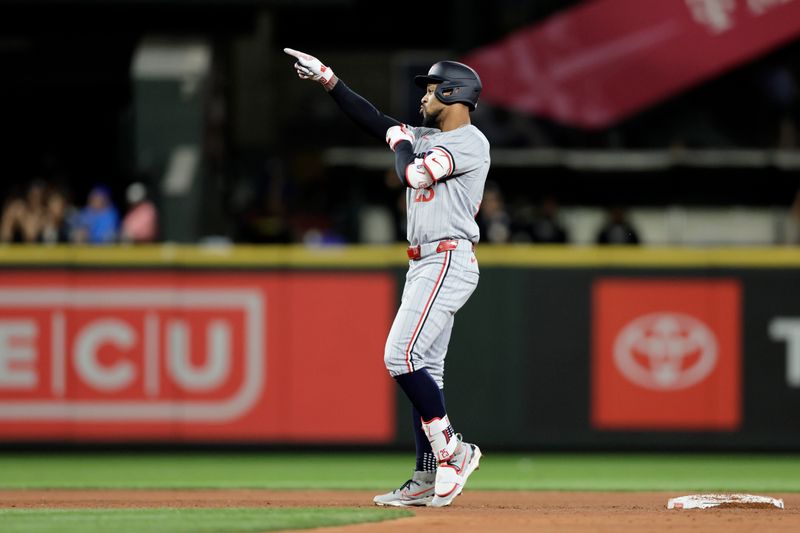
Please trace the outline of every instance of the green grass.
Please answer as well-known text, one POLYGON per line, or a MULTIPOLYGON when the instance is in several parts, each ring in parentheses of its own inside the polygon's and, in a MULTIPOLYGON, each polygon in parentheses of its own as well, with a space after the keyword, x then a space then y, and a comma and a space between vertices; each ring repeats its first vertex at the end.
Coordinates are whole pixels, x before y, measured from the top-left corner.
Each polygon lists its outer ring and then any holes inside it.
MULTIPOLYGON (((66 454, 0 453, 0 489, 45 488, 161 488, 363 489, 385 491, 406 479, 413 465, 410 454, 282 453, 245 454, 219 453, 66 454)), ((470 489, 666 491, 800 492, 800 455, 707 455, 491 454, 483 458, 481 470, 470 479, 470 489)), ((413 513, 400 509, 366 508, 353 509, 333 508, 311 509, 277 508, 182 509, 0 509, 0 531, 4 533, 90 533, 98 532, 130 533, 144 531, 155 533, 234 533, 309 528, 399 518, 413 513)))
POLYGON ((412 516, 410 511, 399 509, 368 509, 328 508, 323 509, 293 508, 266 509, 262 508, 198 509, 161 509, 148 509, 12 510, 0 509, 0 530, 4 533, 106 533, 139 533, 143 531, 150 533, 238 533, 311 528, 377 521, 412 516))
MULTIPOLYGON (((384 490, 398 485, 408 477, 414 465, 409 454, 351 454, 343 453, 315 454, 297 453, 231 454, 194 453, 182 454, 30 454, 0 453, 0 488, 198 488, 351 489, 384 490)), ((471 489, 553 490, 680 491, 718 490, 800 492, 800 455, 671 455, 663 454, 617 455, 580 454, 489 454, 481 461, 482 468, 470 480, 471 489)))

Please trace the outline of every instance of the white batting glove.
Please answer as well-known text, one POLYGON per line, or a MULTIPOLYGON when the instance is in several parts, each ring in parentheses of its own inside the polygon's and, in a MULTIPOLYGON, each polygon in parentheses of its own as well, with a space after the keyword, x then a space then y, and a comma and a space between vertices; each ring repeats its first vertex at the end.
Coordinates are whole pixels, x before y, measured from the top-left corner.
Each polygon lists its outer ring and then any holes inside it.
POLYGON ((310 79, 318 82, 327 87, 331 84, 331 80, 335 77, 333 71, 319 60, 311 55, 288 48, 282 50, 287 54, 297 59, 294 66, 299 77, 303 79, 310 79))
POLYGON ((394 151, 398 143, 402 141, 408 141, 413 145, 415 138, 413 131, 405 124, 400 124, 388 128, 386 134, 386 141, 390 148, 394 151))

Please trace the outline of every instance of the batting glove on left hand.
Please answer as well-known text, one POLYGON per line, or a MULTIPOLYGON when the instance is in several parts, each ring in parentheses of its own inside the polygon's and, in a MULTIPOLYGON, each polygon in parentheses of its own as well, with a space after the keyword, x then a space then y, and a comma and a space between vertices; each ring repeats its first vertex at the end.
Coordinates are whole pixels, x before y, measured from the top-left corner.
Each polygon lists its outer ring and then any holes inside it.
POLYGON ((308 54, 288 48, 283 48, 285 53, 296 58, 297 60, 294 66, 299 77, 303 79, 310 79, 319 82, 328 89, 332 88, 334 77, 333 71, 316 58, 308 54))
POLYGON ((390 148, 394 151, 398 143, 404 141, 408 141, 413 145, 415 138, 413 131, 405 124, 400 124, 388 128, 386 134, 386 141, 390 148))

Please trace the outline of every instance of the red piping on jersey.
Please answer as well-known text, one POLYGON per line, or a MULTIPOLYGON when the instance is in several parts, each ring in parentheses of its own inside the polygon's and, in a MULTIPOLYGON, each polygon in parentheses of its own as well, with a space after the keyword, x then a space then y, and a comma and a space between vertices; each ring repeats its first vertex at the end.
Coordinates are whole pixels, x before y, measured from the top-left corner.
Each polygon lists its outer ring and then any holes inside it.
POLYGON ((413 372, 414 370, 411 364, 411 360, 410 355, 412 347, 420 330, 421 325, 426 317, 433 299, 437 292, 440 284, 443 280, 443 276, 445 272, 452 252, 450 251, 446 251, 444 257, 443 265, 436 282, 431 292, 418 322, 406 349, 406 362, 409 372, 413 372))

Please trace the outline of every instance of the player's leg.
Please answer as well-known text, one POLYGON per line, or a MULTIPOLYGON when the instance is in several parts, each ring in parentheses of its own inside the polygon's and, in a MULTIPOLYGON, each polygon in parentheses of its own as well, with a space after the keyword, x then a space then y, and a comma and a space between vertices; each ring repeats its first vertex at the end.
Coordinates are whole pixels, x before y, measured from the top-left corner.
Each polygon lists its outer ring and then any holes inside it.
POLYGON ((416 456, 415 468, 411 478, 405 482, 398 488, 387 493, 375 496, 373 500, 377 505, 386 506, 423 506, 428 505, 432 502, 434 495, 436 472, 439 464, 434 455, 429 440, 422 428, 421 415, 412 405, 411 414, 411 420, 415 440, 416 456))
POLYGON ((401 305, 396 315, 387 340, 384 357, 386 366, 393 377, 427 368, 441 389, 443 382, 443 362, 452 329, 454 315, 464 304, 477 286, 478 278, 477 266, 469 262, 472 253, 448 251, 430 256, 412 265, 407 275, 401 305))
MULTIPOLYGON (((479 466, 481 455, 480 449, 474 444, 463 442, 460 434, 455 434, 454 440, 458 443, 454 454, 450 459, 439 464, 437 471, 437 477, 434 487, 435 495, 430 504, 432 506, 448 506, 463 489, 468 478, 479 466)), ((427 369, 440 388, 444 386, 444 365, 455 315, 450 315, 449 323, 430 347, 424 357, 427 369)), ((425 425, 420 420, 420 433, 423 438, 428 438, 425 425)), ((443 388, 440 391, 444 401, 444 392, 443 388)), ((452 428, 447 432, 452 435, 452 428)))
MULTIPOLYGON (((429 440, 422 429, 421 415, 412 403, 411 409, 412 421, 412 429, 414 434, 416 454, 415 468, 412 477, 395 489, 384 494, 377 495, 373 499, 374 503, 381 506, 420 506, 429 505, 433 499, 435 478, 438 462, 433 454, 429 440)), ((390 347, 398 344, 397 340, 403 336, 402 331, 407 328, 406 312, 404 311, 416 298, 416 293, 421 280, 416 271, 410 270, 406 277, 406 281, 401 300, 401 306, 396 316, 387 340, 386 353, 390 352, 390 347)))
POLYGON ((441 333, 431 344, 424 355, 425 364, 426 368, 442 391, 442 395, 444 395, 444 372, 445 360, 453 328, 455 315, 451 314, 442 329, 441 333))
POLYGON ((411 477, 398 488, 383 494, 378 495, 373 498, 374 503, 381 506, 426 506, 432 502, 434 495, 436 472, 439 464, 434 455, 429 440, 422 428, 421 415, 412 405, 411 412, 411 419, 415 442, 416 456, 415 467, 411 477))
MULTIPOLYGON (((433 455, 431 447, 426 435, 422 430, 421 421, 421 415, 414 405, 411 406, 412 426, 415 439, 416 457, 415 472, 428 472, 435 473, 438 463, 433 455)), ((442 388, 443 378, 443 364, 434 369, 429 368, 440 389, 442 388)), ((446 352, 449 335, 449 330, 447 335, 440 335, 439 339, 436 345, 437 352, 446 352)), ((404 287, 403 295, 401 301, 406 303, 416 285, 412 282, 408 282, 404 287)), ((437 360, 443 360, 443 354, 437 360)), ((441 401, 445 402, 443 396, 441 401)), ((409 280, 413 277, 409 275, 409 280)))
MULTIPOLYGON (((465 303, 477 284, 477 275, 465 277, 463 272, 466 254, 449 251, 430 256, 412 264, 407 275, 402 303, 393 323, 387 342, 384 356, 387 368, 424 420, 444 419, 446 414, 440 391, 442 383, 442 361, 437 359, 438 367, 431 367, 438 375, 438 380, 431 375, 425 357, 438 340, 447 342, 454 313, 465 303), (448 335, 445 339, 441 339, 443 331, 448 335)), ((437 459, 442 460, 451 453, 443 452, 437 459)))
MULTIPOLYGON (((451 325, 445 328, 430 348, 426 357, 426 370, 430 373, 440 390, 442 401, 446 408, 443 386, 444 370, 444 362, 452 330, 453 315, 450 316, 451 325)), ((416 449, 416 471, 436 473, 438 462, 433 452, 427 436, 422 427, 422 416, 416 408, 412 407, 412 426, 414 430, 416 449)))
MULTIPOLYGON (((416 408, 412 406, 411 420, 414 433, 415 441, 416 456, 415 471, 422 472, 430 472, 435 473, 438 465, 438 463, 433 452, 429 441, 422 427, 422 416, 416 408)), ((443 397, 443 390, 440 391, 443 397)), ((442 400, 444 404, 444 398, 442 400)))
POLYGON ((477 266, 469 263, 470 254, 446 252, 422 260, 409 271, 403 302, 394 322, 387 343, 385 358, 387 367, 421 416, 423 430, 439 463, 436 493, 432 505, 447 505, 460 493, 466 479, 477 466, 481 453, 476 446, 464 443, 455 434, 448 418, 440 392, 443 374, 443 359, 447 349, 440 349, 440 357, 432 357, 431 349, 438 345, 447 344, 455 313, 467 300, 477 285, 477 266), (428 363, 437 376, 429 372, 428 363))
MULTIPOLYGON (((439 462, 436 459, 427 436, 422 427, 422 418, 418 410, 412 406, 411 411, 411 421, 415 442, 416 458, 414 471, 411 478, 404 483, 398 488, 387 493, 376 496, 373 501, 378 505, 407 506, 429 505, 432 501, 434 494, 435 477, 439 462)), ((433 359, 442 363, 431 368, 430 372, 440 389, 442 396, 444 392, 441 388, 443 381, 443 364, 451 329, 441 334, 431 351, 437 354, 433 359)))

